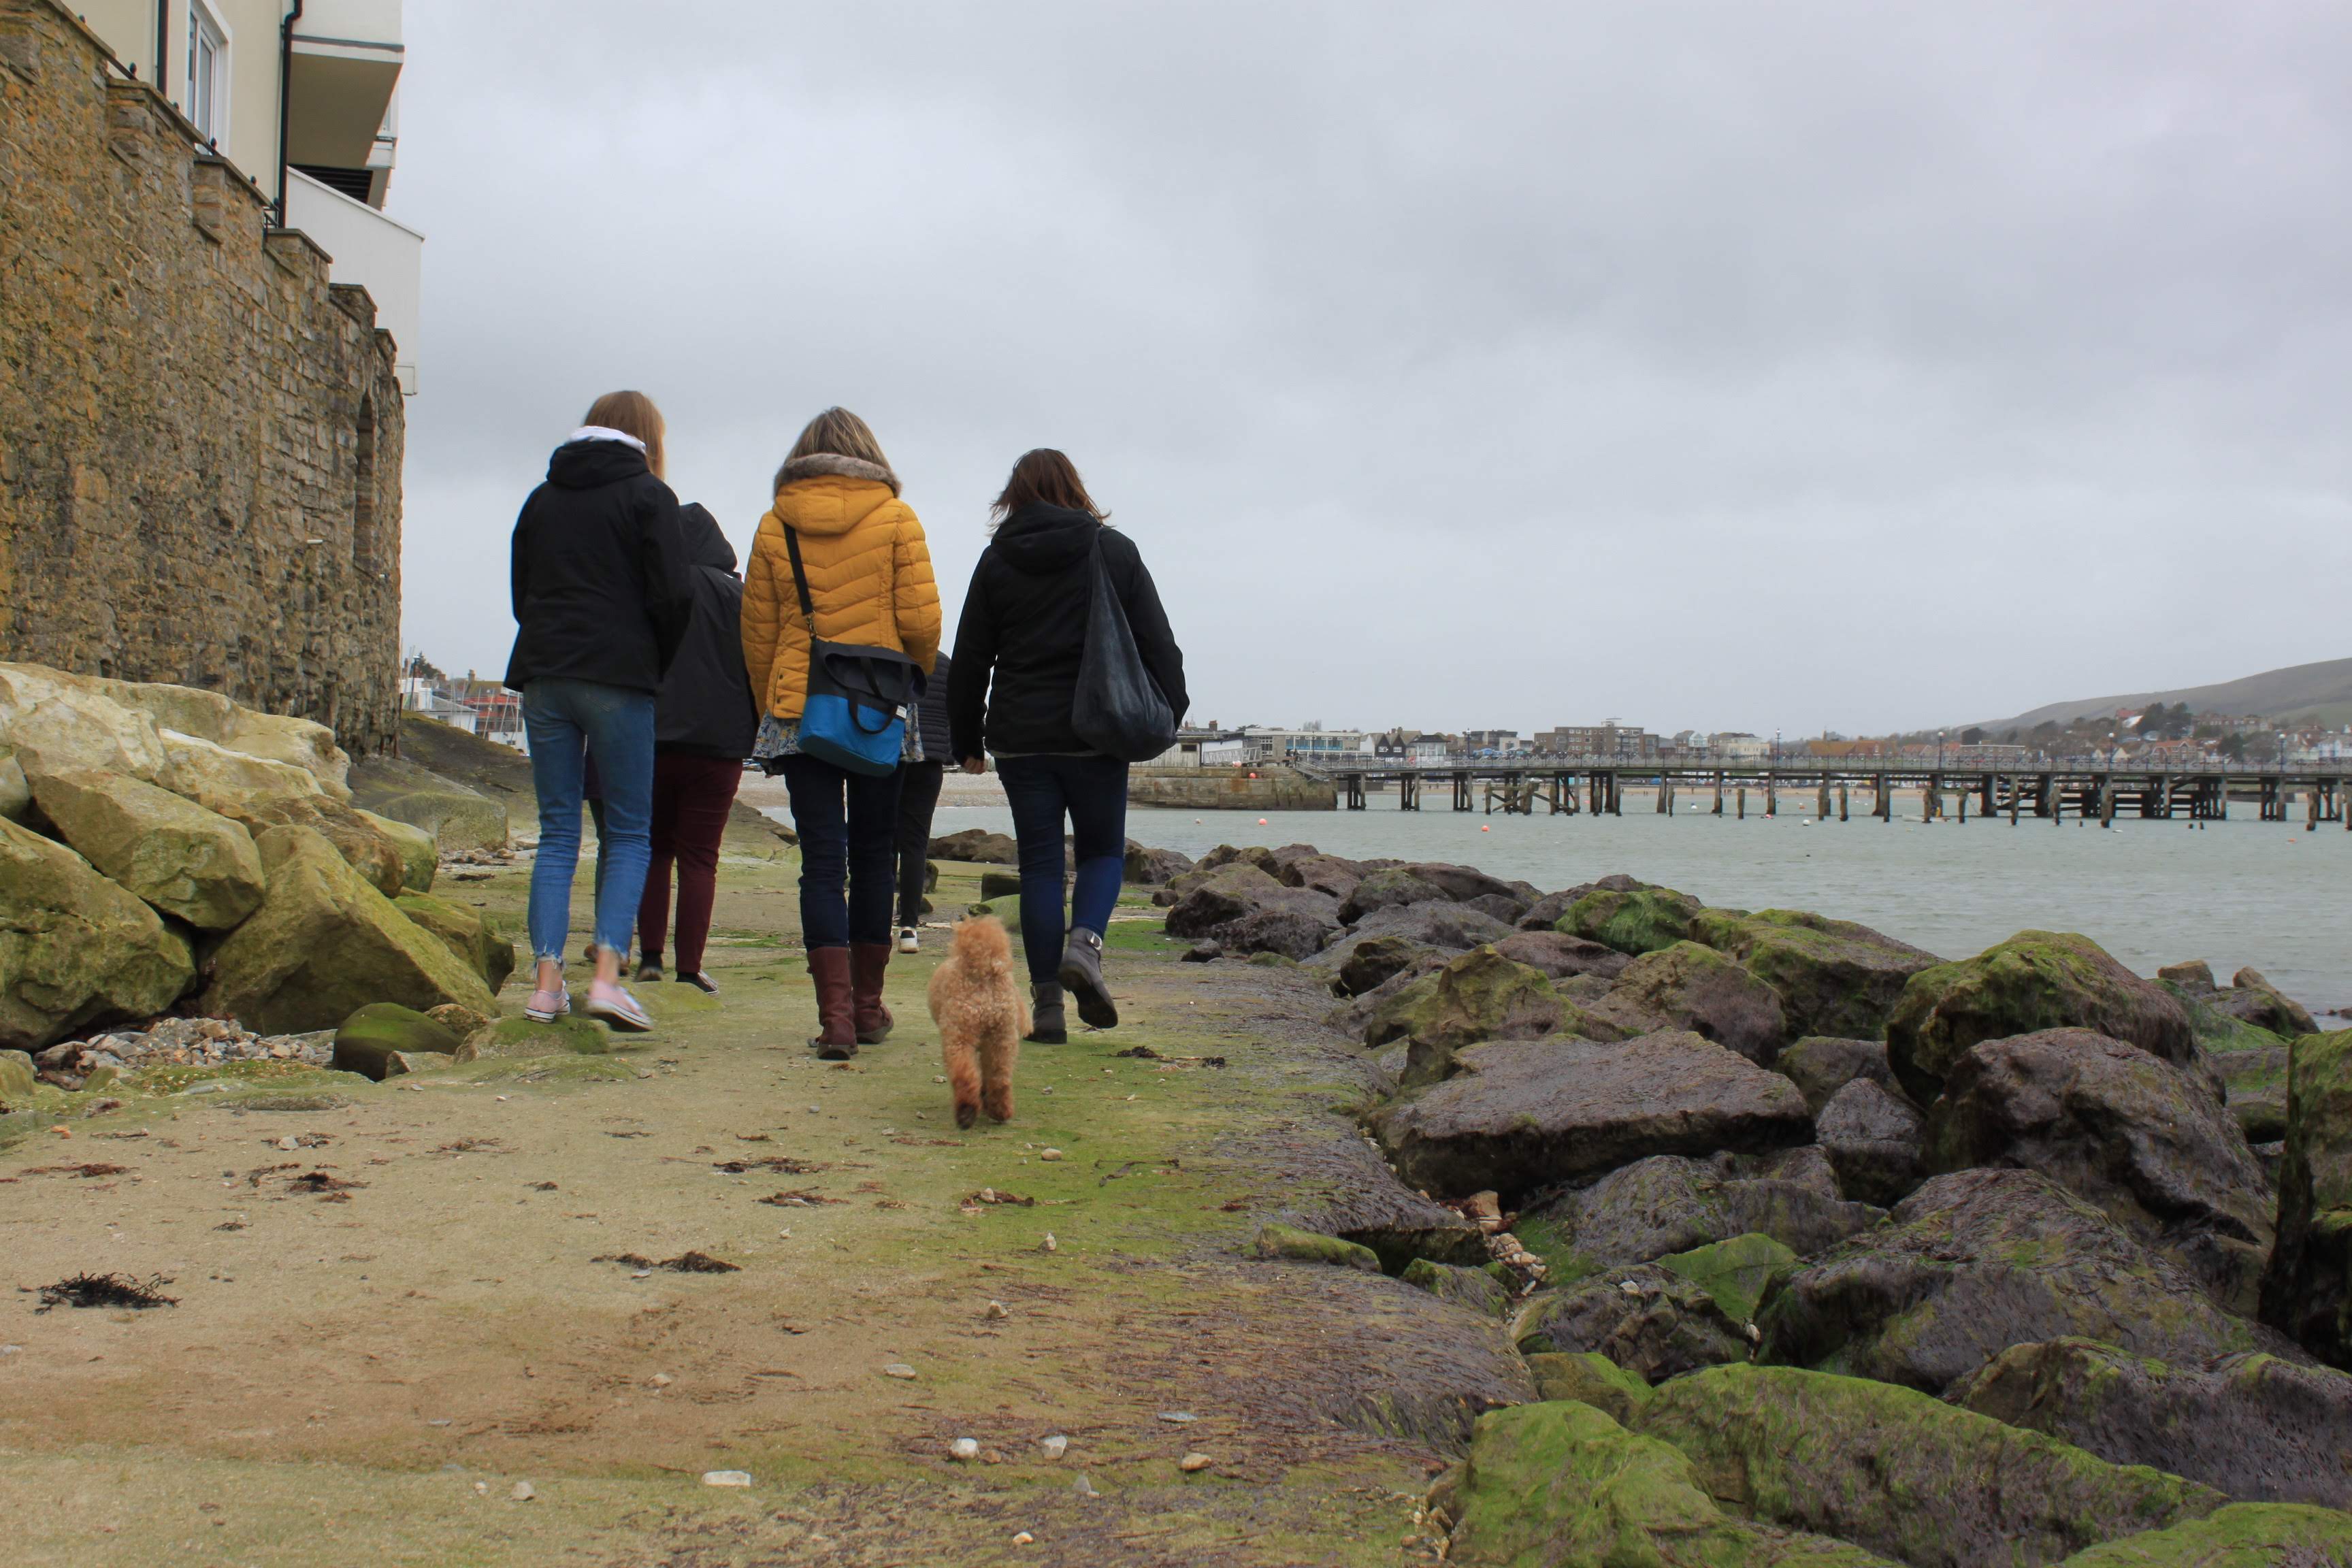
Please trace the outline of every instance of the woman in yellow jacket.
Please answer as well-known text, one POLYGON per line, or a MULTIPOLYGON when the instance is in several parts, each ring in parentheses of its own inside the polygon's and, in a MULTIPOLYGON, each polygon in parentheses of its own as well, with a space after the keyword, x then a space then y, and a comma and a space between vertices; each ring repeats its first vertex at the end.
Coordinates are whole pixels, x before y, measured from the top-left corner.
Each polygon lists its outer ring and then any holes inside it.
MULTIPOLYGON (((786 531, 797 536, 816 626, 823 640, 899 651, 928 673, 936 660, 941 628, 940 605, 923 530, 870 428, 856 416, 836 406, 811 420, 776 476, 773 506, 758 525, 746 575, 740 622, 745 663, 763 718, 753 755, 787 784, 803 862, 800 893, 803 941, 817 994, 821 1030, 812 1041, 823 1058, 840 1060, 887 1037, 893 1020, 881 1000, 889 957, 895 880, 895 824, 903 768, 880 777, 857 774, 799 751, 798 730, 806 701, 811 628, 802 612, 786 531)), ((921 755, 910 707, 906 757, 921 755)))

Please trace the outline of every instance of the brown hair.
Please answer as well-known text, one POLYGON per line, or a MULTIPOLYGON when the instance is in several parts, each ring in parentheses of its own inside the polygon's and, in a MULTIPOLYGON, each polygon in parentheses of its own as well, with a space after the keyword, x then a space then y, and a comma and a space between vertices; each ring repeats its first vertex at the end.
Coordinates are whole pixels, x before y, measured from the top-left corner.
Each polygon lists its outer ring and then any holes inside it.
POLYGON ((845 458, 874 466, 895 495, 900 492, 900 483, 870 427, 861 417, 844 408, 835 405, 823 411, 805 426, 777 472, 772 489, 780 489, 787 481, 792 465, 798 459, 821 456, 845 458))
POLYGON ((1001 521, 1025 505, 1041 504, 1085 512, 1101 521, 1109 516, 1092 501, 1073 462, 1059 449, 1037 448, 1025 453, 1015 464, 1002 492, 992 505, 992 515, 1001 521))
POLYGON ((583 421, 583 425, 609 428, 635 437, 644 444, 648 465, 656 477, 666 479, 665 421, 654 401, 641 391, 625 390, 606 394, 594 400, 583 421))

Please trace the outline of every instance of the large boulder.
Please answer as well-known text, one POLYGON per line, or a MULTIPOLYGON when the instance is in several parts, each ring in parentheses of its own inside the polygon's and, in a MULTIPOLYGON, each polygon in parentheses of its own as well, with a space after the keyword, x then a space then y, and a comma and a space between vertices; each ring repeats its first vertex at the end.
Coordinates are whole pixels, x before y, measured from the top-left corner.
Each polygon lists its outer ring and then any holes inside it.
POLYGON ((1580 1268, 1610 1268, 1654 1260, 1745 1235, 1761 1233, 1802 1257, 1821 1252, 1883 1220, 1885 1211, 1843 1198, 1829 1165, 1817 1149, 1804 1148, 1759 1156, 1717 1155, 1702 1159, 1660 1154, 1619 1167, 1584 1188, 1564 1192, 1531 1208, 1517 1224, 1523 1238, 1548 1232, 1570 1256, 1555 1259, 1555 1272, 1564 1277, 1580 1268))
POLYGON ((516 968, 517 957, 514 942, 498 932, 485 917, 473 909, 428 894, 404 892, 393 901, 404 915, 436 938, 481 978, 494 996, 516 968))
POLYGON ((1698 1484, 1690 1459, 1672 1445, 1630 1432, 1601 1410, 1579 1400, 1517 1405, 1479 1416, 1461 1479, 1441 1500, 1459 1520, 1450 1541, 1449 1561, 1476 1568, 1885 1568, 1885 1560, 1841 1542, 1787 1531, 1725 1512, 1698 1484))
POLYGON ((1334 968, 1331 987, 1336 994, 1345 996, 1360 995, 1374 990, 1396 974, 1424 965, 1425 959, 1444 960, 1439 951, 1400 936, 1383 934, 1349 940, 1334 968))
POLYGON ((436 841, 427 830, 360 808, 355 814, 394 845, 403 862, 403 891, 429 893, 436 876, 439 852, 436 841))
POLYGON ((2352 1562, 2352 1514, 2296 1504, 2241 1503, 2226 1507, 2204 1518, 2095 1546, 2066 1559, 2062 1568, 2339 1568, 2352 1562))
POLYGON ((2287 1133, 2291 1051, 2285 1042, 2273 1047, 2236 1050, 2209 1057, 2210 1066, 2223 1085, 2228 1110, 2250 1144, 2282 1142, 2287 1133))
POLYGON ((387 898, 400 894, 410 874, 401 846, 376 826, 366 813, 320 794, 305 796, 212 796, 207 803, 222 815, 246 826, 254 836, 277 826, 300 827, 321 835, 370 885, 387 898))
POLYGON ((1923 1178, 1922 1152, 1926 1129, 1922 1116, 1899 1096, 1868 1078, 1855 1078, 1843 1086, 1815 1115, 1816 1135, 1837 1175, 1841 1190, 1849 1197, 1872 1205, 1893 1205, 1914 1191, 1923 1178))
POLYGON ((1520 918, 1521 929, 1549 931, 1556 929, 1559 921, 1577 902, 1596 890, 1628 891, 1649 886, 1625 874, 1611 874, 1592 882, 1581 883, 1569 889, 1549 893, 1539 893, 1520 918))
POLYGON ((930 839, 926 851, 929 858, 970 863, 1018 865, 1018 845, 1011 836, 977 827, 930 839))
POLYGON ((1277 851, 1276 869, 1273 874, 1286 886, 1316 891, 1344 901, 1356 890, 1365 873, 1360 863, 1339 857, 1316 853, 1284 859, 1277 851))
POLYGON ((1461 1047, 1487 1040, 1534 1038, 1549 1034, 1559 1026, 1562 1005, 1542 973, 1503 958, 1490 948, 1480 948, 1455 958, 1392 998, 1367 1026, 1366 1042, 1373 1047, 1402 1037, 1413 1043, 1423 1082, 1443 1077, 1454 1053, 1461 1047))
POLYGON ((352 769, 349 779, 353 803, 376 816, 406 824, 428 833, 442 854, 507 847, 509 832, 509 808, 506 802, 433 772, 406 758, 373 757, 361 760, 352 769))
POLYGON ((1695 921, 1703 908, 1696 898, 1668 889, 1637 884, 1622 889, 1601 886, 1572 903, 1556 922, 1556 930, 1598 942, 1617 951, 1636 956, 1690 940, 1695 921))
POLYGON ((1785 1017, 1778 994, 1742 965, 1720 952, 1691 941, 1643 953, 1627 965, 1606 997, 1591 1010, 1629 1030, 1665 1029, 1686 1030, 1722 1046, 1759 1065, 1769 1066, 1785 1037, 1785 1017))
POLYGON ((1612 1045, 1564 1037, 1474 1046, 1456 1053, 1460 1074, 1378 1115, 1378 1134, 1408 1185, 1459 1195, 1493 1189, 1509 1202, 1538 1187, 1589 1177, 1657 1153, 1752 1152, 1804 1143, 1811 1125, 1793 1084, 1692 1033, 1667 1030, 1612 1045))
POLYGON ((2256 970, 2243 966, 2233 974, 2231 991, 2216 994, 2215 1005, 2239 1020, 2288 1038, 2318 1032, 2318 1026, 2309 1011, 2277 989, 2256 970))
POLYGON ((21 763, 12 748, 0 744, 0 818, 19 822, 24 821, 32 805, 31 790, 21 763))
POLYGON ((1733 958, 1778 993, 1792 1034, 1877 1037, 1911 977, 1940 963, 1937 956, 1861 925, 1797 910, 1768 910, 1744 915, 1711 910, 1701 912, 1693 928, 1696 939, 1733 958))
POLYGON ((358 874, 323 836, 305 827, 277 826, 257 836, 269 888, 262 904, 215 952, 204 1009, 216 1016, 236 1017, 249 1028, 274 1035, 335 1027, 366 1003, 391 1001, 421 1012, 453 1002, 488 1016, 497 1012, 491 994, 480 976, 358 874))
POLYGON ((1150 886, 1160 886, 1193 868, 1193 861, 1175 850, 1147 847, 1129 838, 1126 843, 1123 862, 1123 879, 1126 883, 1150 886))
POLYGON ((2276 1243, 2261 1287, 2261 1314, 2264 1321, 2294 1337, 2318 1357, 2337 1367, 2352 1371, 2352 1029, 2304 1037, 2294 1043, 2288 1125, 2279 1178, 2276 1243))
POLYGON ((1747 1324, 1773 1279, 1798 1261, 1794 1250, 1765 1233, 1748 1233, 1658 1259, 1659 1266, 1700 1286, 1732 1321, 1747 1324))
POLYGON ((1185 892, 1167 915, 1165 929, 1169 936, 1219 940, 1230 949, 1234 945, 1226 940, 1227 930, 1250 916, 1277 910, 1301 917, 1325 933, 1337 929, 1336 901, 1327 895, 1302 889, 1286 888, 1256 866, 1235 862, 1216 868, 1185 892))
POLYGON ((225 801, 257 802, 312 798, 333 800, 312 773, 298 765, 235 751, 206 739, 166 728, 159 731, 167 762, 154 782, 225 815, 225 801))
POLYGON ((1361 877, 1338 907, 1338 917, 1342 923, 1353 925, 1370 914, 1384 909, 1433 902, 1455 902, 1454 895, 1442 886, 1420 875, 1414 868, 1400 867, 1374 870, 1361 877))
POLYGON ((159 728, 148 714, 125 708, 105 695, 97 680, 36 665, 0 662, 0 744, 11 748, 26 773, 89 771, 126 774, 154 783, 169 765, 159 728))
POLYGON ((1355 923, 1349 935, 1356 937, 1388 935, 1398 936, 1451 952, 1462 952, 1482 945, 1497 944, 1512 936, 1512 928, 1484 912, 1447 902, 1428 902, 1407 906, 1393 906, 1372 912, 1355 923))
POLYGON ((1934 1100, 1952 1063, 1979 1041, 2059 1028, 2084 1028, 2132 1044, 2169 1063, 2188 1064, 2195 1052, 2188 1015, 2175 997, 2154 983, 2137 977, 2086 937, 2027 930, 1969 959, 1924 969, 1909 980, 1886 1025, 1890 1064, 1912 1100, 1923 1105, 1934 1100))
POLYGON ((2033 1171, 1971 1170, 1932 1179, 1894 1210, 1889 1223, 1856 1237, 1805 1266, 1777 1290, 1759 1313, 1764 1360, 1882 1380, 1938 1393, 2012 1345, 2075 1334, 2176 1360, 2196 1361, 2263 1347, 2253 1326, 2227 1313, 2180 1267, 2147 1247, 2107 1215, 2033 1171))
POLYGON ((2118 1465, 2146 1466, 2210 1486, 2240 1500, 2299 1502, 2340 1509, 2352 1507, 2352 1375, 2258 1353, 2226 1357, 2208 1367, 2171 1365, 2088 1339, 2066 1338, 2011 1348, 1949 1391, 1947 1398, 1972 1411, 2062 1439, 2118 1465))
POLYGON ((1854 1079, 1866 1079, 1896 1094, 1901 1092, 1887 1060, 1886 1047, 1882 1040, 1811 1036, 1800 1038, 1781 1050, 1772 1063, 1773 1068, 1797 1083, 1810 1109, 1817 1114, 1839 1090, 1854 1079))
POLYGON ((2053 1563, 2083 1548, 2210 1514, 2229 1500, 2212 1489, 2143 1468, 2116 1465, 2056 1438, 1951 1406, 1919 1392, 1883 1383, 1783 1367, 1723 1364, 1654 1389, 1637 1420, 1643 1435, 1666 1441, 1691 1458, 1698 1483, 1725 1507, 1775 1524, 1831 1534, 1919 1568, 2010 1568, 2016 1563, 2053 1563))
POLYGON ((1525 907, 1538 896, 1535 889, 1525 884, 1508 882, 1471 867, 1438 862, 1413 862, 1402 868, 1440 888, 1448 897, 1460 903, 1495 895, 1509 899, 1525 907))
POLYGON ((74 771, 37 774, 30 782, 42 813, 68 842, 107 877, 162 911, 201 930, 215 931, 232 928, 257 908, 265 890, 261 860, 245 827, 159 786, 123 773, 74 771))
POLYGON ((153 908, 100 874, 71 848, 0 819, 0 1048, 36 1051, 88 1023, 152 1016, 173 1004, 194 976, 193 959, 186 941, 166 928, 153 908))
POLYGON ((148 714, 161 730, 175 731, 234 752, 295 766, 311 774, 321 790, 340 800, 350 800, 346 781, 352 760, 335 744, 332 730, 309 720, 261 712, 240 706, 217 692, 178 685, 100 679, 94 682, 97 690, 121 706, 148 714))
POLYGON ((2225 1300, 2252 1311, 2256 1278, 2270 1247, 2273 1228, 2269 1186, 2238 1125, 2204 1081, 2134 1047, 2084 1029, 2055 1029, 1978 1043, 1948 1066, 1943 1097, 1932 1107, 1927 1158, 1929 1168, 1940 1173, 1983 1165, 2036 1170, 2124 1224, 2143 1239, 2172 1247, 2225 1300))
POLYGON ((1587 1279, 1529 1299, 1516 1316, 1514 1336, 1523 1353, 1596 1353, 1653 1384, 1702 1367, 1747 1359, 1750 1352, 1743 1318, 1727 1312, 1702 1285, 1684 1275, 1660 1265, 1638 1265, 1587 1279))
POLYGON ((1614 950, 1589 940, 1549 930, 1522 931, 1494 942, 1495 949, 1505 957, 1538 969, 1555 980, 1580 975, 1592 975, 1612 981, 1622 974, 1631 961, 1614 950))

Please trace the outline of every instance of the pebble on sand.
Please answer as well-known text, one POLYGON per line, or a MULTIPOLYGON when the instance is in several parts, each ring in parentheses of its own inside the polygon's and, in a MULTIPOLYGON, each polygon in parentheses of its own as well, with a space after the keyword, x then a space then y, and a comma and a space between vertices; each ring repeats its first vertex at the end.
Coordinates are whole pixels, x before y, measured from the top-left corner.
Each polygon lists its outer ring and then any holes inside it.
POLYGON ((887 1364, 883 1369, 884 1375, 900 1379, 913 1379, 918 1375, 914 1368, 905 1363, 895 1363, 887 1364))
POLYGON ((1041 1447, 1047 1459, 1057 1461, 1066 1453, 1070 1438, 1064 1435, 1052 1435, 1042 1439, 1041 1447))
POLYGON ((950 1458, 961 1463, 978 1459, 981 1450, 976 1439, 966 1436, 954 1439, 949 1447, 950 1458))
POLYGON ((1209 1456, 1196 1451, 1186 1454, 1180 1462, 1180 1468, 1186 1473, 1196 1473, 1209 1468, 1213 1462, 1209 1456))
POLYGON ((702 1474, 701 1480, 707 1486, 747 1488, 752 1484, 752 1477, 747 1472, 737 1470, 712 1470, 702 1474))
POLYGON ((511 1489, 509 1496, 512 1500, 520 1501, 533 1500, 535 1497, 534 1489, 529 1481, 517 1481, 511 1489))
POLYGON ((1047 1162, 1060 1161, 1066 1157, 1063 1152, 1057 1148, 1049 1147, 1040 1151, 1038 1157, 1041 1161, 1047 1162))

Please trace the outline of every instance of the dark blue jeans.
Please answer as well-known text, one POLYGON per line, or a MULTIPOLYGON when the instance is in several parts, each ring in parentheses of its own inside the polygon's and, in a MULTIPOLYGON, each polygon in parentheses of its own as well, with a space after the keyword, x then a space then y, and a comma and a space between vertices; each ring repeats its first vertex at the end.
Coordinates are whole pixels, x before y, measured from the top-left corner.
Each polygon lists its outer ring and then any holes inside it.
POLYGON ((621 954, 627 953, 648 863, 654 760, 655 700, 653 694, 570 679, 530 681, 522 702, 541 821, 529 905, 530 933, 535 959, 562 959, 568 936, 571 894, 581 843, 581 818, 585 770, 593 754, 603 794, 593 941, 621 954))
POLYGON ((1128 763, 1101 756, 1027 755, 999 759, 998 769, 1014 823, 1022 885, 1020 910, 1023 939, 1033 983, 1056 983, 1065 937, 1063 899, 1065 816, 1070 824, 1076 862, 1070 925, 1104 934, 1123 881, 1128 763))
POLYGON ((896 881, 896 828, 903 767, 879 777, 856 773, 818 759, 798 754, 783 758, 781 773, 787 785, 803 864, 800 898, 804 949, 889 942, 896 881))

